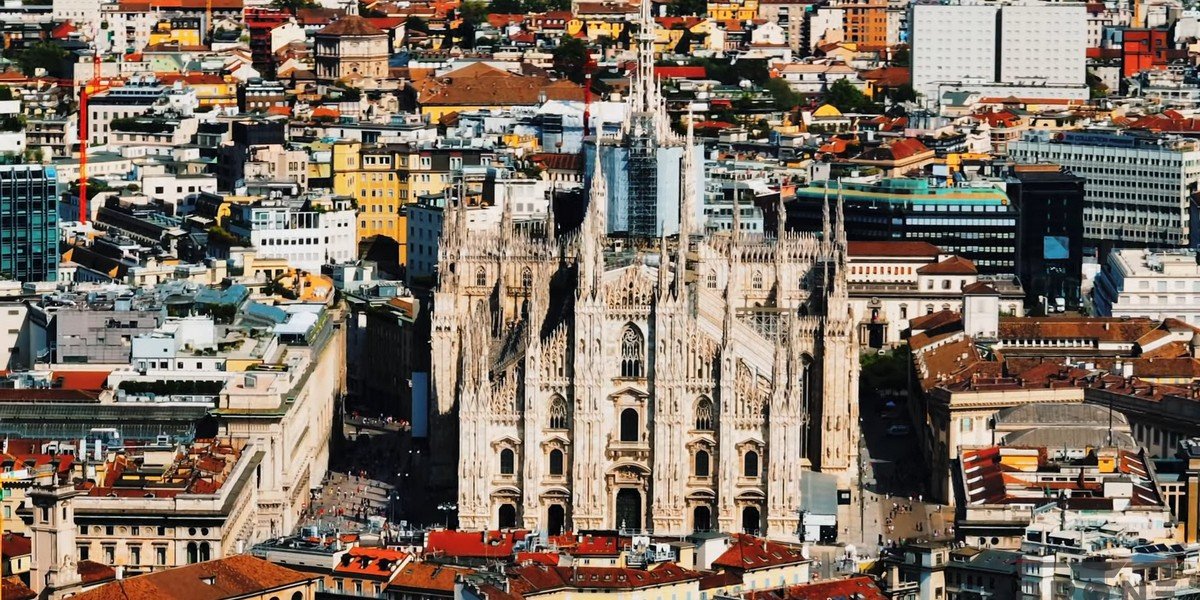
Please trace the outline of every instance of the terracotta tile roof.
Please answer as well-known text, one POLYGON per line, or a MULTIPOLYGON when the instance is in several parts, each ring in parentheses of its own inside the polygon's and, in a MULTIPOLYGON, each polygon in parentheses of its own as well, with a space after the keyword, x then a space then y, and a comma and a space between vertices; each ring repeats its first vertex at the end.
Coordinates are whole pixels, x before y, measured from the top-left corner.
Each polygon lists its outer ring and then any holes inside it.
POLYGON ((1166 111, 1160 114, 1141 117, 1128 124, 1129 129, 1139 129, 1157 132, 1200 132, 1200 118, 1186 118, 1174 111, 1166 111))
POLYGON ((22 582, 20 578, 16 576, 11 576, 3 578, 2 589, 2 597, 7 600, 32 600, 37 597, 37 594, 22 582))
POLYGON ((920 140, 913 138, 903 138, 864 152, 860 158, 873 161, 882 160, 900 161, 930 151, 920 140))
POLYGON ((1000 319, 998 336, 1002 339, 1094 339, 1099 341, 1132 343, 1156 327, 1156 322, 1146 318, 1061 317, 1051 317, 1035 318, 1030 317, 1016 318, 1006 317, 1000 319))
POLYGON ((421 590, 446 593, 453 593, 457 576, 472 573, 471 569, 425 562, 412 561, 399 570, 388 585, 388 589, 421 590))
POLYGON ((582 154, 574 153, 536 153, 529 158, 533 163, 538 164, 549 170, 562 170, 580 172, 582 168, 583 162, 582 154))
POLYGON ((316 35, 357 37, 386 35, 384 31, 374 25, 365 18, 355 15, 346 15, 336 20, 329 25, 316 32, 316 35))
POLYGON ((634 590, 662 586, 701 578, 701 574, 668 562, 649 570, 615 567, 554 567, 538 564, 519 567, 510 573, 510 591, 523 595, 568 589, 587 590, 597 589, 612 590, 634 590))
POLYGON ((934 264, 923 266, 918 269, 918 274, 925 275, 973 275, 979 273, 971 260, 958 256, 951 256, 944 260, 934 264))
POLYGON ((53 378, 57 384, 61 380, 59 387, 64 389, 81 390, 100 390, 104 389, 111 370, 93 371, 77 371, 62 370, 53 372, 53 378))
POLYGON ((405 24, 406 19, 401 17, 367 17, 366 19, 370 24, 383 31, 397 28, 405 24))
POLYGON ((526 537, 527 531, 499 531, 479 532, 440 530, 428 532, 425 547, 426 553, 457 557, 485 558, 508 557, 512 555, 514 543, 526 537))
POLYGON ((1200 379, 1200 361, 1188 356, 1175 358, 1139 358, 1131 360, 1133 367, 1133 373, 1135 377, 1151 379, 1158 378, 1179 378, 1200 379))
POLYGON ((486 18, 488 22, 492 27, 499 28, 505 27, 511 24, 522 24, 526 19, 526 15, 522 14, 496 13, 489 13, 486 18))
POLYGON ((659 79, 703 79, 707 78, 707 71, 705 66, 654 66, 654 76, 659 79))
POLYGON ((992 127, 1013 127, 1019 125, 1020 121, 1020 117, 1006 110, 1000 111, 989 111, 973 114, 972 117, 982 123, 986 123, 992 127))
POLYGON ((370 548, 358 546, 350 549, 342 557, 339 564, 334 568, 334 572, 339 574, 389 579, 393 572, 409 555, 400 551, 384 548, 370 548))
POLYGON ((860 73, 860 77, 865 80, 874 82, 876 86, 887 88, 897 88, 909 83, 911 79, 911 73, 909 69, 904 67, 880 67, 882 68, 873 69, 860 73))
POLYGON ((744 534, 735 534, 731 536, 729 548, 712 562, 713 566, 732 570, 747 571, 802 563, 807 561, 796 547, 744 534))
POLYGON ((552 552, 517 552, 515 560, 517 564, 524 564, 535 563, 550 566, 558 566, 560 561, 559 555, 552 552))
POLYGON ((31 539, 25 536, 15 534, 11 532, 7 532, 3 534, 2 545, 0 545, 0 555, 7 559, 31 554, 31 539))
POLYGON ((918 241, 849 241, 848 246, 848 254, 852 256, 891 257, 910 257, 935 258, 942 252, 931 243, 918 241))
POLYGON ((884 600, 888 598, 868 576, 858 576, 845 579, 825 581, 776 589, 751 592, 743 596, 747 600, 884 600))
POLYGON ((984 282, 975 282, 963 287, 962 290, 963 295, 999 295, 999 292, 992 286, 984 282))
POLYGON ((236 555, 227 558, 189 565, 115 581, 73 596, 79 600, 220 600, 255 595, 268 590, 302 583, 314 579, 311 575, 298 572, 249 555, 236 555))
POLYGON ((575 14, 580 16, 585 15, 631 15, 638 13, 638 8, 636 4, 631 4, 627 2, 578 2, 576 5, 575 14))
POLYGON ((910 320, 910 330, 915 331, 928 331, 938 329, 948 325, 961 322, 961 316, 956 312, 949 310, 940 310, 933 313, 922 315, 910 320))
POLYGON ((521 76, 480 63, 475 63, 440 78, 428 80, 423 86, 426 92, 419 97, 421 105, 436 106, 531 106, 541 104, 542 100, 582 101, 584 97, 584 88, 566 80, 553 81, 543 76, 521 76))
POLYGON ((116 579, 116 571, 111 567, 94 561, 86 560, 82 560, 77 565, 76 569, 84 584, 94 584, 105 581, 116 579))

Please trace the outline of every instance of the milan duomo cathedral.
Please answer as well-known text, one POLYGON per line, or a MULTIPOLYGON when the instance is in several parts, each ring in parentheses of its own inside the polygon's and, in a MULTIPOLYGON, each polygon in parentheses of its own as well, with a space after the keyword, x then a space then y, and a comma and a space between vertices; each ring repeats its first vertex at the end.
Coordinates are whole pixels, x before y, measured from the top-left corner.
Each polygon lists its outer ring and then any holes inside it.
POLYGON ((839 489, 851 490, 858 463, 858 345, 845 282, 846 244, 843 230, 832 231, 828 201, 822 234, 786 232, 780 223, 773 235, 741 233, 735 198, 734 229, 706 235, 691 204, 698 163, 688 131, 681 174, 679 235, 672 239, 607 238, 607 190, 600 160, 595 162, 585 219, 577 231, 556 234, 552 213, 544 227, 516 228, 507 209, 496 232, 467 232, 466 208, 447 206, 432 320, 434 462, 456 455, 458 520, 462 529, 521 527, 552 533, 600 529, 676 534, 707 530, 745 531, 794 540, 800 528, 801 479, 809 469, 836 475, 839 489))

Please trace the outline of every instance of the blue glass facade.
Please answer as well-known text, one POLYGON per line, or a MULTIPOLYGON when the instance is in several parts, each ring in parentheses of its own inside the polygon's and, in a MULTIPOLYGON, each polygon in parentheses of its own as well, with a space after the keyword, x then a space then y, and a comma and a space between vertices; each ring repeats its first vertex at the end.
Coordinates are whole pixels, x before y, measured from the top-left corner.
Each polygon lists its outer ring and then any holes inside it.
POLYGON ((52 280, 56 278, 59 259, 58 244, 57 175, 54 167, 38 165, 0 165, 0 275, 11 277, 22 282, 52 280))

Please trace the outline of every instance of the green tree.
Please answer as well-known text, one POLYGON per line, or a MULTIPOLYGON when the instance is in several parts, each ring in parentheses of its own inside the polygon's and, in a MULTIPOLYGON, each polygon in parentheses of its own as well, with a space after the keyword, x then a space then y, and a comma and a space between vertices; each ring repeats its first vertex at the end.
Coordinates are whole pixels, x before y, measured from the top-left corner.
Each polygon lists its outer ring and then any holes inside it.
POLYGON ((889 90, 888 95, 891 100, 896 103, 903 102, 915 102, 917 99, 917 93, 910 83, 905 83, 899 87, 889 90))
POLYGON ((766 83, 765 88, 772 96, 774 106, 775 110, 786 111, 794 108, 803 101, 803 97, 799 94, 795 92, 785 80, 780 78, 771 78, 766 83))
POLYGON ((24 75, 33 76, 39 68, 43 69, 52 74, 62 74, 65 60, 68 54, 64 49, 57 45, 49 42, 41 41, 21 51, 15 59, 24 75))
POLYGON ((314 8, 320 5, 315 0, 272 0, 270 6, 278 10, 282 10, 290 13, 294 15, 301 9, 308 8, 314 8))
POLYGON ((668 5, 668 10, 672 16, 703 16, 707 14, 707 0, 678 0, 668 5))
POLYGON ((892 66, 907 67, 911 66, 911 55, 908 48, 899 48, 892 54, 891 63, 892 66))
POLYGON ((511 14, 520 14, 526 11, 526 8, 523 4, 522 0, 492 0, 489 7, 488 12, 492 13, 511 14))
POLYGON ((861 91, 846 79, 838 79, 828 90, 825 95, 825 101, 843 112, 858 112, 869 106, 870 102, 861 91))
POLYGON ((576 38, 564 37, 560 43, 552 52, 554 69, 561 75, 576 83, 584 83, 586 79, 586 68, 589 58, 589 51, 585 42, 576 38))
POLYGON ((414 31, 429 34, 429 27, 427 22, 422 18, 415 16, 409 16, 405 22, 405 28, 410 31, 414 31))
POLYGON ((488 14, 492 11, 486 3, 478 0, 467 0, 460 5, 459 10, 459 15, 464 21, 475 24, 486 22, 488 14))

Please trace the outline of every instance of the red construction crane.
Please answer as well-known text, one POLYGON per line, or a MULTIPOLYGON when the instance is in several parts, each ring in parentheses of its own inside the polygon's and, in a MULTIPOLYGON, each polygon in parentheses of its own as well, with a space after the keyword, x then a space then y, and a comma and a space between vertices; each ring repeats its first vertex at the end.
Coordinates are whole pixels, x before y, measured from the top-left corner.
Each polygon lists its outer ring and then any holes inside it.
POLYGON ((79 222, 86 224, 89 216, 87 191, 88 181, 87 167, 88 151, 88 100, 89 94, 100 91, 100 57, 97 40, 93 39, 93 69, 92 76, 89 82, 81 86, 79 108, 79 137, 80 159, 79 182, 79 222))

